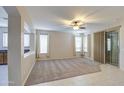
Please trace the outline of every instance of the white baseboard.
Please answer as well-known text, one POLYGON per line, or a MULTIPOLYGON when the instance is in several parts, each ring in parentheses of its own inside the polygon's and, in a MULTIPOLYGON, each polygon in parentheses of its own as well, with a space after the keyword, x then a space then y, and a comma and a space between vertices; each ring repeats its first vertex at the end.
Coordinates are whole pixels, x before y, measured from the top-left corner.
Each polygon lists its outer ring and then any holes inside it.
POLYGON ((40 60, 54 60, 61 59, 65 59, 76 58, 80 58, 82 56, 72 56, 74 57, 70 57, 58 58, 49 58, 41 59, 43 58, 38 58, 37 61, 40 60))
POLYGON ((36 61, 34 62, 33 63, 29 71, 27 76, 23 82, 23 86, 24 86, 32 70, 34 66, 36 61))

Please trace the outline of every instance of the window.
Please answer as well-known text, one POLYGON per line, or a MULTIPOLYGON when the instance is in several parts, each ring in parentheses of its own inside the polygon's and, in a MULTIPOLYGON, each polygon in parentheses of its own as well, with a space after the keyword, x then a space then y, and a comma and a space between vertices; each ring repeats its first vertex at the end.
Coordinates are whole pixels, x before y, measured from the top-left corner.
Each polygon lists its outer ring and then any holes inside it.
POLYGON ((83 50, 84 52, 88 52, 88 42, 87 38, 89 37, 85 36, 83 38, 83 50))
POLYGON ((110 38, 107 38, 107 50, 110 51, 111 51, 111 42, 110 38))
POLYGON ((40 37, 40 53, 48 53, 48 35, 46 34, 41 34, 40 37))
POLYGON ((24 47, 30 47, 30 34, 24 34, 24 47))
POLYGON ((3 47, 8 47, 8 33, 3 33, 3 47))
MULTIPOLYGON (((24 47, 30 47, 30 34, 24 34, 24 47)), ((8 33, 3 33, 3 47, 8 47, 8 33)))
POLYGON ((78 36, 76 36, 75 39, 75 44, 76 52, 81 52, 82 48, 82 37, 78 36))

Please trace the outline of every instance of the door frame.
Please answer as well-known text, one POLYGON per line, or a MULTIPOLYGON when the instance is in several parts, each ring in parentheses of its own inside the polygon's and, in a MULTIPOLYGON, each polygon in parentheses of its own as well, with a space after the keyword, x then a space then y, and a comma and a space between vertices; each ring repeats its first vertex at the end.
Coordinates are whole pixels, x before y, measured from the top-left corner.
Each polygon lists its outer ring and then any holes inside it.
MULTIPOLYGON (((117 67, 121 66, 120 65, 120 27, 122 26, 119 26, 117 27, 114 29, 115 28, 109 29, 106 31, 105 32, 105 63, 109 63, 107 62, 106 61, 106 43, 107 45, 106 40, 106 33, 109 32, 118 32, 118 62, 117 67)), ((111 65, 116 66, 116 65, 111 64, 111 65)))

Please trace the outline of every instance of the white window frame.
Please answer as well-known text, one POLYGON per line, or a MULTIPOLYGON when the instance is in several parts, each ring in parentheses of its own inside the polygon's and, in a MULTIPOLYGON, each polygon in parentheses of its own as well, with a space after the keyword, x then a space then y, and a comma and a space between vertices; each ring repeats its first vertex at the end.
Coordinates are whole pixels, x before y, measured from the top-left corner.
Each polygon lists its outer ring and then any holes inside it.
POLYGON ((88 35, 87 35, 83 37, 83 50, 84 52, 88 52, 88 35))
POLYGON ((30 42, 31 38, 30 37, 30 33, 24 33, 24 48, 30 48, 30 42), (29 45, 27 46, 25 46, 25 35, 29 35, 29 45))
POLYGON ((7 32, 3 32, 2 37, 2 41, 3 39, 2 44, 3 48, 8 48, 8 33, 7 32), (7 34, 7 42, 6 39, 4 37, 4 34, 7 34), (6 41, 7 45, 5 46, 4 44, 6 41))
MULTIPOLYGON (((3 32, 2 40, 3 38, 2 44, 3 48, 8 48, 8 32, 3 32), (4 45, 5 39, 4 38, 4 34, 7 34, 7 40, 6 43, 7 41, 7 46, 4 45)), ((29 45, 28 46, 24 46, 24 48, 30 48, 30 35, 29 33, 24 33, 24 35, 28 35, 29 35, 29 45)), ((26 36, 24 36, 24 37, 25 37, 26 36)), ((24 41, 25 43, 25 40, 24 41)))
POLYGON ((43 53, 41 51, 41 40, 40 43, 40 54, 48 54, 49 52, 49 34, 47 33, 40 33, 40 35, 39 39, 42 40, 40 39, 41 35, 47 35, 47 52, 43 53))
POLYGON ((82 38, 82 36, 78 35, 80 36, 75 36, 75 52, 79 53, 82 52, 83 43, 82 38), (81 47, 79 51, 77 51, 76 42, 76 37, 80 37, 81 39, 81 47))

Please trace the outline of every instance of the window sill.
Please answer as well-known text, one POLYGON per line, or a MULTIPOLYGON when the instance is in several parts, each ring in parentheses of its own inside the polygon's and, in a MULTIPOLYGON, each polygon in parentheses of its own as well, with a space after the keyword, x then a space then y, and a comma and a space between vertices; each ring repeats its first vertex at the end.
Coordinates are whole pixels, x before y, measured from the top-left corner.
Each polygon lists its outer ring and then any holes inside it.
POLYGON ((76 53, 84 53, 81 51, 76 51, 76 53))
POLYGON ((32 51, 33 52, 29 51, 31 52, 28 52, 24 54, 24 58, 25 58, 31 55, 32 54, 36 53, 32 51))
POLYGON ((41 55, 45 55, 49 53, 40 53, 41 55))

